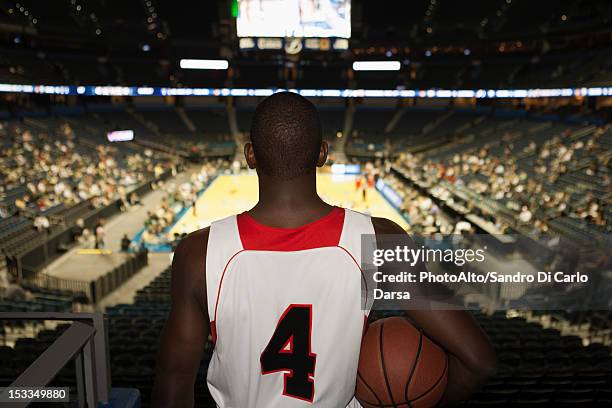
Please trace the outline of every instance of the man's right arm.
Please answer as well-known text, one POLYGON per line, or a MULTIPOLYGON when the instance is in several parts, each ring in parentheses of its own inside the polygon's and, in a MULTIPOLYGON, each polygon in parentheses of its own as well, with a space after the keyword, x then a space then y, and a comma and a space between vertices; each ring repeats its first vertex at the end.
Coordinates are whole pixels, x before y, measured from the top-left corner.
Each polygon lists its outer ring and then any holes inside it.
POLYGON ((206 253, 209 229, 205 229, 193 233, 182 240, 175 252, 172 265, 171 291, 172 303, 170 313, 162 332, 156 370, 156 376, 152 394, 152 406, 156 408, 189 407, 194 406, 194 386, 202 354, 208 338, 209 328, 205 280, 206 253))

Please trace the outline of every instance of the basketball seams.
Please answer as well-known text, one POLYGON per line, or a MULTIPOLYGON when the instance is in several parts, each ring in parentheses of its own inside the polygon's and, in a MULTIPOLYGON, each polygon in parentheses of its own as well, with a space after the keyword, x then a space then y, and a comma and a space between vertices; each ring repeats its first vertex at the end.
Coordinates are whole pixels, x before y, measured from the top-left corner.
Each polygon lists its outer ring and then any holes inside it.
POLYGON ((375 408, 409 408, 430 406, 434 401, 440 401, 446 385, 449 366, 448 355, 434 342, 429 340, 423 331, 414 326, 405 318, 396 317, 380 319, 369 327, 368 340, 365 344, 367 352, 372 358, 368 359, 371 363, 366 364, 357 371, 357 385, 356 394, 360 393, 358 399, 364 407, 375 408), (406 350, 398 349, 398 337, 407 336, 410 340, 411 356, 405 356, 406 350), (402 384, 400 380, 405 379, 404 396, 400 396, 402 384), (374 381, 373 385, 366 383, 364 375, 369 375, 370 381, 374 381), (425 360, 433 362, 436 369, 426 364, 425 360), (427 371, 424 378, 419 377, 423 370, 427 371), (385 353, 390 354, 390 360, 386 362, 385 353), (404 356, 409 360, 394 358, 404 356), (390 322, 391 326, 387 325, 385 331, 385 324, 390 322), (394 395, 393 391, 398 391, 398 395, 394 395), (390 396, 384 397, 385 391, 390 396), (419 386, 414 388, 413 382, 419 386), (402 401, 394 401, 396 397, 402 401), (434 372, 438 373, 437 380, 434 372), (386 333, 388 338, 383 338, 386 333), (424 391, 423 386, 428 387, 424 391), (387 369, 393 370, 388 373, 387 369))
POLYGON ((395 403, 393 395, 387 375, 385 363, 384 353, 383 346, 384 341, 383 340, 383 330, 385 322, 383 321, 380 326, 379 343, 380 361, 381 361, 383 376, 389 397, 390 397, 392 406, 395 408, 397 407, 396 403, 395 403))
POLYGON ((438 386, 447 373, 448 369, 448 358, 446 358, 446 363, 441 375, 440 376, 432 386, 420 395, 415 398, 407 402, 413 402, 424 397, 428 394, 434 389, 438 386))
POLYGON ((383 406, 383 404, 372 387, 368 384, 358 370, 357 374, 358 378, 358 381, 361 381, 365 386, 372 394, 378 403, 376 404, 365 401, 364 402, 369 405, 374 405, 383 406))
POLYGON ((419 330, 419 341, 417 349, 413 362, 405 387, 405 393, 404 397, 410 407, 411 406, 410 402, 410 398, 408 396, 408 390, 416 369, 419 359, 422 348, 423 338, 423 334, 421 330, 419 330))

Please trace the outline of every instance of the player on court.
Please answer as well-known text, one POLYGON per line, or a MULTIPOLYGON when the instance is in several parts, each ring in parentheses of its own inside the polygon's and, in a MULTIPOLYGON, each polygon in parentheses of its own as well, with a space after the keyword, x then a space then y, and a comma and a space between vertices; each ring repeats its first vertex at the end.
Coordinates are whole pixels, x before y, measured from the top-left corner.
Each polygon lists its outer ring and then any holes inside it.
POLYGON ((374 175, 371 173, 370 172, 367 176, 367 188, 369 189, 373 189, 375 186, 375 182, 374 175))
POLYGON ((361 187, 362 182, 362 178, 361 176, 357 176, 356 178, 355 176, 355 189, 358 193, 361 187))
MULTIPOLYGON (((303 97, 290 93, 278 93, 265 99, 256 109, 251 129, 251 142, 244 147, 248 166, 257 170, 259 181, 259 202, 247 212, 215 222, 208 228, 192 233, 181 242, 175 253, 172 269, 172 307, 162 335, 152 400, 154 407, 191 407, 194 402, 194 383, 209 332, 216 343, 207 376, 208 387, 218 407, 227 408, 358 407, 354 394, 361 339, 368 310, 361 297, 361 234, 406 234, 400 227, 386 219, 376 218, 327 204, 318 196, 316 188, 316 167, 324 165, 329 147, 322 140, 321 124, 315 107, 303 97)), ((409 317, 433 339, 446 349, 449 355, 448 386, 443 400, 449 402, 466 398, 481 386, 494 367, 494 354, 486 336, 469 315, 461 311, 408 311, 409 317)))

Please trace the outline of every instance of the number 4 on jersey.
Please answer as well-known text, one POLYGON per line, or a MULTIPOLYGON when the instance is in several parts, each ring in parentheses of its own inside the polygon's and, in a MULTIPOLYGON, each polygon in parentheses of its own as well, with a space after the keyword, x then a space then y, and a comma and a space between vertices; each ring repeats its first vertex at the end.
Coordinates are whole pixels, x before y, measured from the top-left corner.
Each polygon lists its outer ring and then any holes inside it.
POLYGON ((279 372, 284 372, 284 386, 283 395, 311 402, 314 398, 314 375, 316 356, 311 350, 312 310, 312 305, 296 304, 290 304, 281 317, 273 334, 268 344, 262 353, 260 359, 261 367, 263 375, 279 372))

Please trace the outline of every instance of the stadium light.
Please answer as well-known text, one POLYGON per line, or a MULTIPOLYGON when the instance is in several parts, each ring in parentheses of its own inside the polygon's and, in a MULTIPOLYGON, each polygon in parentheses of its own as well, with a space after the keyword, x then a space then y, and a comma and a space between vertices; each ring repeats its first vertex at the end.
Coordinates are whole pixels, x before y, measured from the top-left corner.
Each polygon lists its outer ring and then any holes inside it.
POLYGON ((226 70, 229 66, 229 62, 226 60, 218 60, 196 59, 180 59, 180 67, 183 69, 199 69, 203 70, 207 69, 212 70, 226 70))
MULTIPOLYGON (((308 97, 365 98, 485 98, 542 98, 584 96, 612 96, 612 86, 608 87, 554 88, 510 89, 289 89, 289 91, 308 97)), ((250 96, 267 96, 286 89, 272 88, 183 88, 116 86, 84 86, 62 85, 28 84, 0 83, 0 94, 9 93, 102 96, 250 96)))
POLYGON ((353 64, 353 70, 358 71, 396 71, 400 70, 401 65, 399 61, 354 61, 353 64))

